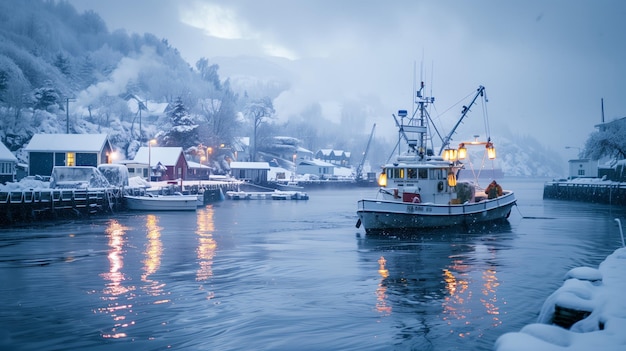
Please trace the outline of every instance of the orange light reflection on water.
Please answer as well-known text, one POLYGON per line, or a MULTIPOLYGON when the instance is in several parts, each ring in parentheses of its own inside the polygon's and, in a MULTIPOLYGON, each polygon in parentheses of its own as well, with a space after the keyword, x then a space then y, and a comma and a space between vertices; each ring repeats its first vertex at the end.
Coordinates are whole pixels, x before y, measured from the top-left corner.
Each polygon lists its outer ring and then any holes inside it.
MULTIPOLYGON (((197 211, 197 227, 196 234, 198 237, 198 246, 196 251, 199 267, 196 273, 196 281, 202 282, 207 280, 213 276, 213 272, 212 270, 214 257, 217 247, 217 243, 213 237, 213 233, 215 229, 214 224, 214 209, 212 205, 209 205, 204 208, 197 211)), ((207 298, 208 299, 214 298, 214 293, 209 291, 207 298)))
POLYGON ((447 269, 443 269, 443 277, 447 294, 442 304, 443 312, 443 319, 452 327, 451 332, 462 338, 469 336, 472 332, 476 332, 481 337, 483 330, 474 330, 472 326, 474 320, 481 319, 485 319, 484 314, 492 318, 491 327, 498 327, 502 323, 498 316, 500 312, 499 304, 505 304, 505 302, 499 301, 497 295, 497 289, 500 284, 498 280, 496 270, 492 267, 486 267, 477 271, 480 275, 480 280, 474 281, 472 278, 472 271, 476 271, 478 267, 466 264, 459 260, 454 260, 452 265, 447 269), (470 286, 475 283, 481 284, 480 289, 480 296, 474 296, 473 291, 477 291, 470 286), (473 311, 472 308, 478 306, 482 306, 485 311, 473 311), (461 325, 455 322, 462 321, 461 325))
MULTIPOLYGON (((144 253, 145 259, 142 261, 144 265, 143 270, 144 272, 141 277, 141 281, 148 283, 142 288, 148 295, 157 297, 164 294, 164 288, 165 284, 150 278, 151 275, 157 272, 160 267, 163 250, 163 245, 161 239, 161 228, 158 224, 158 218, 154 215, 147 215, 146 218, 147 242, 144 253)), ((167 302, 170 300, 165 299, 155 302, 155 304, 167 302)))
POLYGON ((109 249, 107 257, 109 262, 109 268, 107 272, 99 274, 107 282, 103 291, 102 299, 109 302, 105 307, 98 308, 97 313, 110 314, 115 323, 110 333, 102 333, 102 338, 122 338, 127 336, 127 334, 119 330, 125 328, 135 323, 133 322, 126 322, 126 313, 132 312, 132 304, 125 303, 121 303, 117 300, 123 295, 127 295, 127 300, 133 297, 134 286, 125 286, 122 284, 126 279, 122 271, 124 264, 124 255, 125 235, 128 228, 124 227, 115 220, 110 220, 105 231, 108 238, 108 243, 109 249))
POLYGON ((378 273, 382 278, 377 287, 376 292, 377 301, 376 304, 376 310, 380 313, 384 315, 390 315, 392 311, 392 307, 388 303, 387 287, 384 283, 385 279, 389 276, 389 272, 386 268, 386 260, 382 255, 378 261, 379 265, 378 273))

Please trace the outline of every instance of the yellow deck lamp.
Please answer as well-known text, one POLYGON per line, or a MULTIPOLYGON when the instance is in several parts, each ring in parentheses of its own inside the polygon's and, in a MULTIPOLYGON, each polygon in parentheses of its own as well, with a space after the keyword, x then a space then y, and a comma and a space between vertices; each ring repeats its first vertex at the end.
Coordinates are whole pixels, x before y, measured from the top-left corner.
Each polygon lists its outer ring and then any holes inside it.
POLYGON ((387 178, 386 171, 384 168, 380 175, 378 179, 378 185, 381 187, 386 187, 387 185, 387 178))
POLYGON ((445 149, 443 153, 443 159, 445 160, 452 161, 456 161, 458 157, 458 153, 456 149, 448 148, 449 149, 445 149))
POLYGON ((466 148, 464 143, 462 143, 459 145, 458 152, 458 159, 460 160, 464 160, 467 156, 467 148, 466 148))
POLYGON ((487 152, 488 158, 492 160, 496 158, 496 150, 492 143, 489 140, 486 145, 487 152))
POLYGON ((449 172, 448 173, 447 178, 448 186, 453 187, 455 187, 457 184, 457 180, 455 174, 451 171, 449 172))

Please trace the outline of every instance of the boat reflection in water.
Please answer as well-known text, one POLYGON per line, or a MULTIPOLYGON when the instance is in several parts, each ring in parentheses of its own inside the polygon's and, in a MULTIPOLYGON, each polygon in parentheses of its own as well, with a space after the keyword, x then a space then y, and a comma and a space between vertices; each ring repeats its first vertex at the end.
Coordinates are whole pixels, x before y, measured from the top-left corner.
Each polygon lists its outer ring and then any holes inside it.
POLYGON ((451 345, 461 345, 464 338, 481 339, 487 333, 491 334, 485 346, 488 350, 499 333, 498 327, 502 324, 499 316, 501 307, 507 303, 498 296, 499 283, 497 258, 499 250, 506 249, 512 236, 510 227, 508 223, 492 224, 471 231, 459 232, 441 229, 429 231, 426 236, 422 230, 416 237, 399 236, 368 236, 358 239, 358 246, 362 261, 368 262, 380 280, 375 291, 376 299, 375 310, 380 313, 382 319, 390 319, 390 323, 398 328, 397 340, 403 347, 410 344, 413 349, 428 349, 434 339, 441 339, 434 344, 441 345, 443 339, 451 345), (440 323, 434 322, 424 316, 440 315, 440 323))

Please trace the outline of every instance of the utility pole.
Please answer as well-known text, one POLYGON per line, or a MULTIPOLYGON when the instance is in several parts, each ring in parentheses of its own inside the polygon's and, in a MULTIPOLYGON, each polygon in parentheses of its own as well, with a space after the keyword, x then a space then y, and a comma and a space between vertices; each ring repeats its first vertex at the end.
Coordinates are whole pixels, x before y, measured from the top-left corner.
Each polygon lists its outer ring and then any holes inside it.
POLYGON ((72 98, 67 97, 66 100, 66 134, 70 134, 69 129, 69 103, 70 101, 74 102, 75 100, 76 99, 72 98))

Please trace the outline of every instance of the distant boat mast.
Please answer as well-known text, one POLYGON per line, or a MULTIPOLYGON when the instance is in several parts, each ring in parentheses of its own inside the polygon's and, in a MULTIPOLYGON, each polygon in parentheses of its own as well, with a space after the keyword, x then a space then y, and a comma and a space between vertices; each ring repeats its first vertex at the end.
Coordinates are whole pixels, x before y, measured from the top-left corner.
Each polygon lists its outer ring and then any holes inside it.
POLYGON ((605 123, 604 108, 603 98, 601 98, 601 123, 603 124, 605 123))

